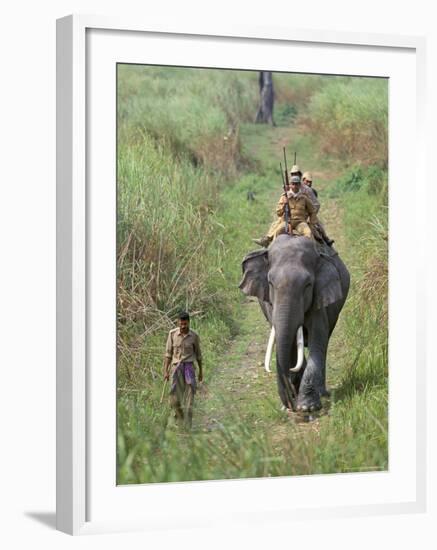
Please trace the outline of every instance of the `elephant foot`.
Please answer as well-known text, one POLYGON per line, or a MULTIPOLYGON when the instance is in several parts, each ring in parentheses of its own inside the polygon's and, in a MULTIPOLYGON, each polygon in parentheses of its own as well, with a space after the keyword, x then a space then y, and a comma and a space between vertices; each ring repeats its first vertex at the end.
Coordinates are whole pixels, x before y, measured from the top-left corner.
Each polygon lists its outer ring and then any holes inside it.
POLYGON ((314 412, 319 410, 323 407, 322 406, 319 402, 319 404, 309 405, 302 405, 297 407, 297 411, 300 412, 314 412))
POLYGON ((297 411, 306 412, 311 412, 322 409, 322 406, 319 395, 315 392, 310 393, 298 398, 297 411))

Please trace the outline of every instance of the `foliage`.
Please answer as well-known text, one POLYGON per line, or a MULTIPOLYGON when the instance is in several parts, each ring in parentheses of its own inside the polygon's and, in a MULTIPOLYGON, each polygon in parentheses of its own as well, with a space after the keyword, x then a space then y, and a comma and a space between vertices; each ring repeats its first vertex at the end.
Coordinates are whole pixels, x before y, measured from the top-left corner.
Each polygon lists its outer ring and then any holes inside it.
POLYGON ((297 107, 293 104, 285 103, 281 103, 276 107, 274 116, 275 124, 279 126, 288 126, 295 122, 298 112, 297 107))
POLYGON ((368 195, 381 195, 381 201, 386 205, 388 197, 388 182, 387 171, 377 166, 373 165, 366 167, 359 165, 353 166, 331 184, 329 190, 329 196, 333 198, 340 198, 346 193, 355 192, 363 189, 368 195))

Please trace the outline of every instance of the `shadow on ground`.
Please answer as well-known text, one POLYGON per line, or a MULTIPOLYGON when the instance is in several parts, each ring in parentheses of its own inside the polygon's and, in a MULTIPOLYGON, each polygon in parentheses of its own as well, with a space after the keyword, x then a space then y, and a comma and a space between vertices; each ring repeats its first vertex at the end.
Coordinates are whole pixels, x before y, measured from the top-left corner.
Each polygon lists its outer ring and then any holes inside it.
POLYGON ((52 529, 56 529, 56 512, 25 512, 25 516, 38 522, 52 529))

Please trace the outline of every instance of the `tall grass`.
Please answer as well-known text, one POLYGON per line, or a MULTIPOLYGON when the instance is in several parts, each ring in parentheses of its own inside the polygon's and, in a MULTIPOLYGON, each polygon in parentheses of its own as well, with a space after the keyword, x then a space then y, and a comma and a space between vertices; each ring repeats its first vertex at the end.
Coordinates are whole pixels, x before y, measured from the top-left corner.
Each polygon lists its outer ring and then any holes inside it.
POLYGON ((372 464, 386 470, 388 463, 388 239, 387 173, 370 166, 367 170, 353 168, 338 181, 330 193, 342 204, 346 243, 343 255, 352 275, 350 296, 343 314, 342 337, 348 343, 345 364, 334 394, 336 403, 334 414, 339 414, 344 418, 348 415, 351 423, 356 413, 360 416, 360 424, 355 427, 360 435, 352 443, 360 453, 367 453, 368 458, 364 464, 372 464), (363 449, 357 445, 362 440, 363 449))
MULTIPOLYGON (((119 383, 122 387, 146 383, 148 373, 156 377, 160 367, 165 332, 172 327, 177 310, 186 309, 192 312, 194 321, 211 317, 211 325, 227 335, 233 322, 229 312, 231 297, 226 294, 222 269, 225 250, 223 242, 223 225, 218 222, 216 214, 219 206, 219 190, 243 162, 240 150, 239 123, 255 113, 256 86, 252 86, 255 75, 236 71, 196 70, 128 65, 118 65, 118 200, 117 223, 118 259, 118 319, 119 383)), ((210 347, 217 346, 220 339, 217 335, 210 347)))
POLYGON ((376 165, 387 169, 388 149, 388 80, 352 77, 340 79, 331 79, 312 96, 308 108, 308 112, 304 120, 308 132, 318 136, 321 149, 325 154, 335 156, 349 165, 357 159, 364 165, 376 165))
POLYGON ((146 134, 166 143, 167 148, 176 156, 184 152, 194 164, 201 164, 208 168, 227 175, 234 175, 241 159, 239 152, 239 125, 241 121, 251 120, 256 109, 257 99, 256 74, 237 71, 219 71, 208 69, 194 69, 159 67, 148 67, 133 65, 118 65, 118 117, 120 130, 119 139, 123 142, 129 142, 146 134))

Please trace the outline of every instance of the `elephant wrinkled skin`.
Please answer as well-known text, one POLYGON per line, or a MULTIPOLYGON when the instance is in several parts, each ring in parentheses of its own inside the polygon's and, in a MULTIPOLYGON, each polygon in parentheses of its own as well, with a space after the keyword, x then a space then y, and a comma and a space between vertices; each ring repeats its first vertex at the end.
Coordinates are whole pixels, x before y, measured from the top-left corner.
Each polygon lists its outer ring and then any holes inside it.
POLYGON ((274 329, 276 337, 276 357, 278 392, 283 405, 289 409, 307 411, 315 410, 321 407, 321 396, 326 395, 326 357, 329 340, 347 296, 350 282, 349 272, 336 252, 332 249, 326 249, 324 254, 313 240, 303 237, 294 237, 287 235, 279 235, 267 249, 249 253, 243 260, 243 278, 239 286, 246 295, 257 296, 264 315, 274 329), (290 371, 296 364, 298 352, 295 336, 302 325, 306 346, 308 350, 301 369, 297 372, 290 371))

